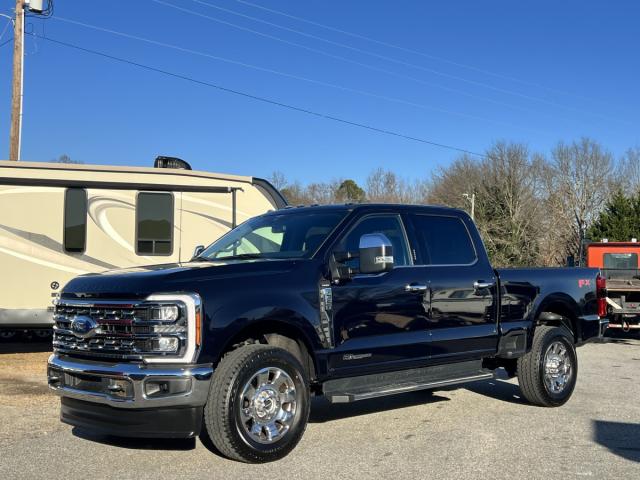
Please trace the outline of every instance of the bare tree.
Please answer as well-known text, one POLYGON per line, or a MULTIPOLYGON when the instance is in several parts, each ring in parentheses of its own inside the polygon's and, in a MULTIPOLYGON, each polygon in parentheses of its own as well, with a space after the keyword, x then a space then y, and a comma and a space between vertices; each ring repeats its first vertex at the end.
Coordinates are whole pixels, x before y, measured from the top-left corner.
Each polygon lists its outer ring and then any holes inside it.
POLYGON ((427 196, 428 187, 426 182, 421 180, 416 180, 412 182, 401 178, 391 171, 378 168, 371 173, 367 178, 365 187, 367 200, 371 202, 392 203, 425 203, 427 196))
POLYGON ((570 144, 559 142, 552 152, 552 157, 545 176, 545 186, 548 193, 546 201, 549 216, 547 242, 555 254, 557 264, 570 255, 579 259, 582 255, 582 246, 587 230, 597 217, 611 193, 612 185, 611 177, 614 167, 613 156, 599 144, 589 138, 583 138, 570 144))
POLYGON ((51 160, 56 163, 73 164, 81 164, 84 162, 77 160, 73 160, 69 155, 65 154, 62 155, 60 155, 57 159, 51 160))
POLYGON ((269 178, 270 183, 277 189, 280 190, 284 189, 288 184, 287 180, 283 172, 279 171, 274 171, 269 178))
POLYGON ((439 169, 432 174, 430 187, 427 199, 428 203, 444 205, 457 208, 465 209, 469 209, 468 201, 464 197, 465 194, 469 195, 478 193, 482 178, 482 164, 480 159, 465 155, 456 160, 447 167, 439 169))
POLYGON ((542 209, 539 199, 542 166, 540 157, 530 155, 526 145, 500 142, 487 152, 486 157, 481 163, 482 176, 476 197, 476 218, 479 227, 484 236, 485 243, 495 265, 500 266, 518 266, 538 263, 540 230, 540 221, 542 209))
POLYGON ((640 191, 640 145, 627 150, 621 159, 614 178, 618 188, 622 190, 628 195, 634 195, 640 191))

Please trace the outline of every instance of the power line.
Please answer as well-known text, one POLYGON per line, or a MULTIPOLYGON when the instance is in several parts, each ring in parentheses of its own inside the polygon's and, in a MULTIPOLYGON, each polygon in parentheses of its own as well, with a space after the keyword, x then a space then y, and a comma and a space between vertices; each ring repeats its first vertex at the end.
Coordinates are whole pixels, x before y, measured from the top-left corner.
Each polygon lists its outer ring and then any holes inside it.
POLYGON ((2 47, 9 43, 14 39, 10 36, 7 40, 3 41, 2 40, 4 37, 8 29, 9 25, 13 25, 13 19, 7 15, 3 14, 0 14, 0 16, 8 18, 9 20, 0 34, 0 42, 1 40, 0 47, 2 47))
POLYGON ((37 34, 33 33, 32 35, 46 41, 62 46, 116 61, 122 63, 138 67, 150 71, 216 89, 228 93, 295 111, 320 118, 329 120, 383 134, 397 137, 433 146, 475 156, 482 158, 486 158, 486 155, 462 148, 417 137, 386 129, 348 120, 332 115, 322 113, 263 97, 232 89, 181 74, 158 68, 137 62, 102 52, 37 34))
POLYGON ((237 2, 258 9, 286 17, 332 31, 387 47, 410 53, 458 67, 467 69, 498 78, 519 83, 528 86, 542 89, 550 92, 584 100, 595 101, 599 103, 607 103, 586 97, 518 78, 449 59, 381 40, 314 21, 278 10, 270 8, 245 0, 234 0, 237 2))
POLYGON ((215 60, 293 79, 361 95, 432 111, 453 115, 474 120, 505 126, 515 126, 524 130, 546 134, 550 133, 527 127, 522 127, 509 123, 485 118, 461 112, 449 110, 434 106, 366 91, 285 72, 223 57, 151 39, 82 22, 56 15, 55 20, 92 29, 98 31, 166 48, 215 60))
MULTIPOLYGON (((447 75, 441 72, 436 71, 411 63, 402 61, 389 57, 321 37, 248 15, 199 0, 191 0, 194 2, 203 5, 258 22, 330 44, 399 64, 412 67, 432 73, 447 75)), ((447 86, 426 81, 412 76, 399 73, 367 64, 351 60, 345 57, 330 55, 329 56, 370 69, 397 77, 413 81, 431 87, 502 106, 526 112, 539 114, 541 112, 528 108, 500 101, 447 86)), ((158 3, 199 15, 198 13, 160 1, 158 3)), ((326 53, 315 49, 310 50, 325 55, 326 53)), ((205 18, 216 21, 222 21, 211 17, 205 16, 205 18)), ((547 116, 552 116, 552 114, 542 113, 547 116)), ((251 33, 259 33, 250 29, 251 33)), ((240 28, 234 24, 229 25, 240 28)), ((298 43, 293 45, 301 47, 298 43)))
MULTIPOLYGON (((224 11, 309 37, 380 58, 388 61, 415 68, 440 76, 509 95, 567 110, 629 125, 630 123, 616 118, 566 105, 539 97, 477 81, 396 59, 330 40, 283 26, 224 8, 210 4, 201 0, 191 0, 197 3, 213 8, 224 11)), ((278 41, 326 56, 374 70, 399 77, 423 83, 420 79, 383 69, 338 55, 333 54, 272 35, 245 27, 226 21, 186 8, 161 0, 149 0, 151 1, 186 13, 204 18, 242 30, 278 41)), ((459 91, 455 92, 514 108, 518 107, 471 94, 467 94, 459 91)), ((451 91, 456 89, 435 84, 428 84, 431 86, 451 91)))

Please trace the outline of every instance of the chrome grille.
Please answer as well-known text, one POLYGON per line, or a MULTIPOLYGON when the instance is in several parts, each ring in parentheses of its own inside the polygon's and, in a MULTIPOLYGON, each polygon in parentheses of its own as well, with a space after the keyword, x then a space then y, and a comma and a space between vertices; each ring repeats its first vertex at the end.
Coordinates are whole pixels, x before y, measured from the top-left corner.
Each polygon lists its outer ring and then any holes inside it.
POLYGON ((151 309, 159 305, 155 303, 139 302, 100 302, 72 302, 61 300, 54 310, 54 329, 53 346, 55 351, 73 356, 94 357, 117 360, 141 360, 145 354, 164 355, 153 350, 153 339, 167 335, 178 337, 182 349, 186 343, 186 329, 180 320, 175 323, 168 323, 151 319, 151 309), (97 326, 91 336, 84 337, 73 331, 72 326, 74 319, 81 316, 91 319, 97 326))

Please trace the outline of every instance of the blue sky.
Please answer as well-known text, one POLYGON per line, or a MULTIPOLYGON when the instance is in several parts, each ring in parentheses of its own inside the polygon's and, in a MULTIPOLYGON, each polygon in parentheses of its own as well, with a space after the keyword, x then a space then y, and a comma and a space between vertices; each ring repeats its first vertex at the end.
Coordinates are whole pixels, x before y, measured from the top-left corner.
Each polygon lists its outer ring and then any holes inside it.
MULTIPOLYGON (((532 150, 548 152, 558 140, 570 141, 585 135, 595 138, 617 156, 640 142, 637 119, 640 103, 638 46, 640 3, 633 1, 447 1, 157 0, 87 2, 78 0, 56 0, 53 19, 29 19, 29 30, 41 35, 280 102, 388 130, 480 152, 499 139, 526 142, 532 150), (169 48, 73 23, 69 20, 179 47, 169 48), (290 15, 281 15, 250 3, 290 15)), ((199 169, 268 177, 275 169, 304 182, 350 177, 360 182, 376 167, 390 168, 406 178, 426 177, 435 167, 449 164, 459 153, 404 139, 380 134, 255 101, 56 45, 44 39, 27 39, 22 159, 46 161, 65 153, 85 163, 151 165, 157 154, 180 156, 199 169)), ((8 141, 12 43, 0 48, 0 135, 0 156, 8 157, 8 141)), ((14 0, 1 0, 2 13, 10 14, 14 0)), ((10 36, 9 28, 0 43, 10 36)))

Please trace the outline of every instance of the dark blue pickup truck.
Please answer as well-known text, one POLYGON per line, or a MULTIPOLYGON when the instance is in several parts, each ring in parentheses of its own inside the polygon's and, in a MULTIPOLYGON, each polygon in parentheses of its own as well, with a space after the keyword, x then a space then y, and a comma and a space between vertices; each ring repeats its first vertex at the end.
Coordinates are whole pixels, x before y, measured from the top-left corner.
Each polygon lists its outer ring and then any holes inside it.
POLYGON ((534 405, 560 406, 570 398, 576 384, 578 365, 575 347, 600 336, 606 325, 606 284, 597 269, 493 269, 476 227, 466 212, 440 207, 385 205, 344 205, 288 208, 250 219, 205 249, 199 248, 191 262, 114 271, 77 277, 64 288, 55 309, 54 353, 48 361, 48 383, 61 397, 61 421, 95 432, 120 436, 161 437, 206 436, 224 456, 247 462, 263 462, 281 458, 293 449, 302 436, 308 420, 311 395, 323 395, 331 402, 340 403, 491 378, 498 367, 517 377, 524 397, 534 405))

